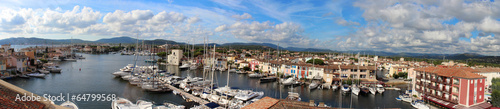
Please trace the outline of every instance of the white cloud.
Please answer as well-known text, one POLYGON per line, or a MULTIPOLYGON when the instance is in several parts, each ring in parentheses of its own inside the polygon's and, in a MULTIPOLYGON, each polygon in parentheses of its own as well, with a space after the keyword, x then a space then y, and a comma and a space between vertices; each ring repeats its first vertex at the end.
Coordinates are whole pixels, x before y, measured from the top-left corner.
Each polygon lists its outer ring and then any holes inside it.
POLYGON ((190 24, 193 24, 201 21, 201 19, 200 18, 195 16, 195 17, 188 18, 187 22, 190 24))
POLYGON ((340 18, 336 20, 336 23, 343 26, 348 26, 355 25, 353 26, 361 25, 357 22, 352 21, 348 21, 342 18, 340 18))
MULTIPOLYGON (((497 12, 500 6, 499 2, 488 2, 490 1, 480 2, 475 1, 467 2, 458 0, 444 1, 429 1, 412 0, 408 1, 356 1, 353 6, 360 7, 364 12, 362 16, 367 21, 365 26, 355 27, 357 31, 345 37, 336 45, 351 49, 361 49, 384 50, 389 50, 395 52, 443 53, 452 53, 473 52, 494 55, 500 55, 492 51, 498 51, 500 30, 500 21, 497 21, 500 17, 497 12), (472 38, 472 31, 477 31, 483 35, 472 38), (491 32, 496 36, 483 36, 491 32), (459 38, 468 38, 472 41, 463 40, 459 38), (458 23, 453 23, 454 19, 458 19, 458 23)), ((348 21, 337 20, 338 24, 347 23, 348 21)))
POLYGON ((252 19, 252 15, 248 14, 249 13, 245 13, 241 15, 234 15, 230 17, 232 17, 239 20, 250 19, 252 19))
POLYGON ((238 22, 234 23, 229 26, 223 25, 220 26, 215 29, 216 32, 227 32, 234 36, 235 38, 242 39, 252 42, 276 43, 280 43, 285 46, 298 46, 307 47, 314 46, 318 41, 309 39, 309 38, 303 35, 303 30, 300 25, 290 22, 286 22, 278 24, 274 24, 268 21, 266 22, 257 22, 255 21, 250 23, 248 22, 238 22))

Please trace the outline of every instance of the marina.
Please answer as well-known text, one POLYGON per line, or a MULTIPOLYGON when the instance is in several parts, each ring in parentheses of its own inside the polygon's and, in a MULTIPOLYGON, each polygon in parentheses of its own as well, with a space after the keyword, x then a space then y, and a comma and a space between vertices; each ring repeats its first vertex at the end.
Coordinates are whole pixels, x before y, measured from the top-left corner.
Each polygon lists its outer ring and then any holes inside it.
MULTIPOLYGON (((77 94, 92 93, 115 94, 119 97, 127 98, 133 102, 139 100, 148 100, 152 101, 156 104, 162 104, 167 102, 179 105, 187 102, 182 97, 171 93, 151 93, 126 81, 121 78, 117 78, 110 73, 115 72, 134 61, 133 55, 105 54, 98 55, 94 54, 81 54, 87 59, 74 62, 57 62, 60 68, 62 73, 50 73, 44 78, 32 78, 28 79, 16 78, 4 80, 10 83, 37 94, 47 94, 72 93, 77 94), (58 89, 51 88, 51 87, 62 87, 58 89)), ((247 74, 229 73, 230 82, 229 86, 236 86, 240 89, 259 91, 263 91, 265 96, 284 99, 288 96, 289 92, 294 92, 300 95, 301 101, 315 100, 317 102, 322 102, 331 107, 337 107, 341 106, 344 108, 370 108, 374 107, 387 108, 412 108, 410 103, 395 100, 401 93, 395 90, 386 90, 383 94, 354 96, 351 94, 342 94, 340 89, 335 91, 326 88, 322 89, 316 89, 310 90, 307 85, 298 85, 293 87, 282 85, 277 82, 259 83, 260 79, 249 78, 247 74)), ((203 70, 182 70, 175 66, 169 66, 165 67, 160 65, 159 67, 177 76, 186 77, 189 75, 195 77, 203 77, 203 70)), ((76 101, 75 103, 80 108, 109 108, 111 101, 104 102, 90 101, 76 101)), ((227 84, 226 80, 228 76, 227 71, 223 72, 216 71, 215 76, 217 84, 222 87, 227 84)), ((143 61, 137 61, 137 65, 151 65, 143 61)), ((63 102, 54 102, 60 104, 63 102)))

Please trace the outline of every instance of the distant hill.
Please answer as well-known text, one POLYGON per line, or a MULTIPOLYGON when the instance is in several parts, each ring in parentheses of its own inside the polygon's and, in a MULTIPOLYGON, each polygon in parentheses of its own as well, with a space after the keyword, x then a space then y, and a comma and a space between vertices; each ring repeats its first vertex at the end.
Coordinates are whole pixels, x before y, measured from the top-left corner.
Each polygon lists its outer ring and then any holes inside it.
POLYGON ((68 44, 73 42, 74 43, 91 43, 91 41, 86 41, 79 39, 51 39, 33 38, 24 38, 20 37, 22 38, 11 38, 0 40, 0 44, 6 44, 23 45, 29 45, 27 44, 33 45, 56 44, 68 44))

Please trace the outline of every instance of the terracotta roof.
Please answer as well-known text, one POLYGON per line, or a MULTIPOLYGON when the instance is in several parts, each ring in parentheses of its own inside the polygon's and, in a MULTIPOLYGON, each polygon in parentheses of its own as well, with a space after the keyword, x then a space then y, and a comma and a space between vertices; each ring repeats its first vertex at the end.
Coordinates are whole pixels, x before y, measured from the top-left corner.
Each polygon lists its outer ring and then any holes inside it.
POLYGON ((487 78, 485 77, 474 73, 472 73, 477 71, 473 69, 468 67, 424 67, 420 68, 416 68, 415 71, 420 71, 425 72, 432 73, 436 74, 440 76, 452 77, 467 78, 473 79, 474 78, 487 78))
POLYGON ((257 101, 242 108, 243 109, 266 109, 270 108, 274 105, 280 101, 277 99, 276 99, 269 97, 268 98, 267 96, 257 101))
POLYGON ((477 70, 473 73, 483 73, 496 72, 500 72, 500 68, 478 68, 474 70, 477 70))

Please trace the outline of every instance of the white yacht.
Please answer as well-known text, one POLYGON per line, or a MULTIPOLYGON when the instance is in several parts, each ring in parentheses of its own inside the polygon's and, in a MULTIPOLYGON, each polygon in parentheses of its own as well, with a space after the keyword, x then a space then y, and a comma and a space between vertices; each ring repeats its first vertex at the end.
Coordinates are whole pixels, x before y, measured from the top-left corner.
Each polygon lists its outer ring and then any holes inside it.
POLYGON ((230 69, 229 72, 237 72, 237 70, 235 69, 230 69))
POLYGON ((377 84, 377 92, 381 93, 382 94, 385 90, 383 86, 379 84, 378 86, 377 84))
POLYGON ((283 85, 293 85, 295 82, 294 78, 292 77, 289 78, 281 82, 283 85))
POLYGON ((254 92, 250 90, 241 90, 238 94, 233 97, 239 100, 246 101, 247 101, 255 97, 259 96, 258 93, 254 92))
POLYGON ((413 107, 417 109, 430 109, 428 106, 421 102, 418 102, 416 101, 411 103, 412 107, 413 107))
POLYGON ((37 70, 41 73, 47 74, 51 72, 48 70, 42 69, 37 70))
POLYGON ((369 87, 369 89, 370 93, 375 95, 377 92, 377 91, 375 87, 369 87))
POLYGON ((311 82, 313 83, 309 84, 309 89, 311 90, 316 88, 320 85, 316 82, 311 82))
POLYGON ((127 72, 119 71, 116 72, 112 73, 115 77, 121 77, 123 75, 129 74, 127 72))
POLYGON ((189 68, 190 66, 191 65, 187 63, 185 64, 184 64, 178 67, 181 69, 189 68))
POLYGON ((32 77, 45 78, 46 74, 38 73, 31 73, 29 74, 25 74, 28 76, 32 77))
POLYGON ((351 90, 351 92, 355 95, 359 95, 360 89, 360 88, 355 85, 352 85, 351 90))
POLYGON ((52 67, 48 67, 49 71, 53 73, 60 73, 62 69, 57 66, 50 66, 52 67))
POLYGON ((255 73, 247 75, 251 78, 261 78, 262 76, 263 75, 258 73, 255 73))
POLYGON ((148 101, 140 100, 139 99, 136 103, 137 106, 141 109, 152 109, 153 105, 153 103, 148 101))
POLYGON ((70 101, 67 101, 59 105, 61 106, 72 109, 79 109, 76 104, 70 101))
POLYGON ((134 104, 130 101, 127 99, 118 97, 117 99, 116 97, 116 99, 112 101, 111 106, 112 109, 140 109, 139 106, 138 106, 134 104))

